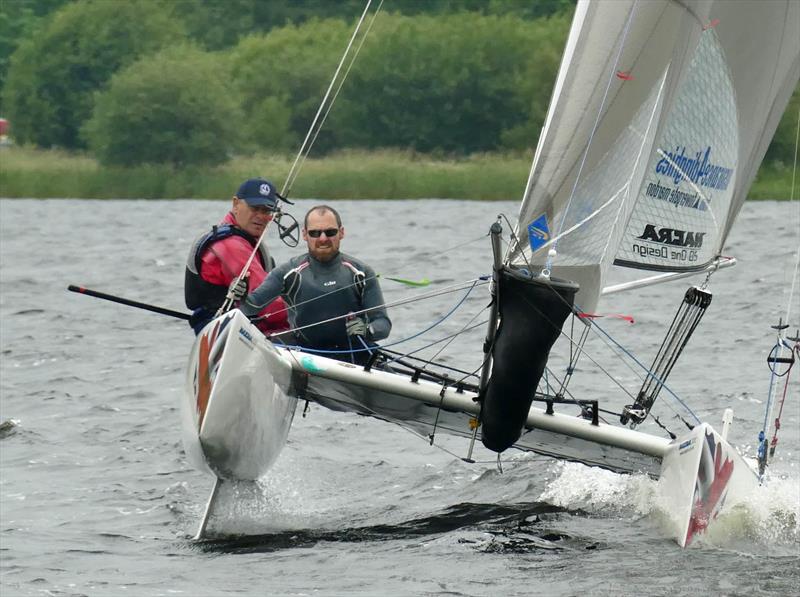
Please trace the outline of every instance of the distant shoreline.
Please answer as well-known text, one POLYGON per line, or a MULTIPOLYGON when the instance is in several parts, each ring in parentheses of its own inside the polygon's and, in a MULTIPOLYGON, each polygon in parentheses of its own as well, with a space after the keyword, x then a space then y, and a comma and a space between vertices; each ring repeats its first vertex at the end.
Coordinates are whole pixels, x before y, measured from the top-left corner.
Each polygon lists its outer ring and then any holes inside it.
MULTIPOLYGON (((349 151, 306 160, 289 198, 306 199, 426 199, 519 200, 524 192, 532 156, 527 154, 483 154, 464 157, 436 157, 397 150, 349 151)), ((229 163, 219 167, 178 169, 157 165, 128 168, 103 168, 92 158, 79 153, 8 146, 0 149, 0 198, 70 198, 93 199, 122 198, 151 199, 228 199, 245 178, 262 176, 280 185, 286 178, 294 156, 260 155, 233 158, 229 163)), ((765 164, 761 169, 748 195, 748 199, 788 200, 791 196, 791 168, 765 164)))

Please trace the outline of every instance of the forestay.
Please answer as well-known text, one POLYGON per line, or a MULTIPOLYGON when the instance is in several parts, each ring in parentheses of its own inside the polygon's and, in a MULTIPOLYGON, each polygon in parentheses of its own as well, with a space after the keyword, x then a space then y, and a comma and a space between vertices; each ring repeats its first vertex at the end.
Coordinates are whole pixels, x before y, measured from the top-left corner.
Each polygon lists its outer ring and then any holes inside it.
POLYGON ((576 303, 587 312, 595 309, 605 274, 612 263, 654 270, 687 270, 703 268, 719 254, 800 73, 800 3, 784 0, 758 2, 621 0, 614 2, 579 2, 521 206, 516 230, 521 244, 510 249, 507 260, 581 283, 576 303))

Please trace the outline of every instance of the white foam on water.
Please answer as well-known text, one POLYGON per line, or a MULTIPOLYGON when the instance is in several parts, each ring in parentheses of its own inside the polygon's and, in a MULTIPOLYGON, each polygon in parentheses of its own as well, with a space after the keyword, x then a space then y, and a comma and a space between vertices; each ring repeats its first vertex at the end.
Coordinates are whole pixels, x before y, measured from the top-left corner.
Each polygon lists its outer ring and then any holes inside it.
MULTIPOLYGON (((728 547, 735 543, 739 549, 761 552, 765 548, 784 551, 788 548, 795 553, 800 545, 800 480, 796 476, 782 475, 769 476, 769 470, 766 481, 742 502, 726 508, 709 527, 693 544, 711 546, 728 547)), ((555 478, 547 484, 539 500, 570 510, 581 510, 597 516, 631 515, 652 517, 668 536, 674 534, 674 523, 659 494, 657 481, 643 475, 623 475, 575 463, 557 463, 553 465, 555 478)))
POLYGON ((592 514, 607 515, 615 515, 623 513, 645 515, 650 513, 656 493, 656 482, 644 475, 624 475, 601 469, 590 467, 577 463, 553 463, 555 478, 547 484, 538 500, 571 510, 581 510, 592 514))
POLYGON ((793 476, 771 476, 768 471, 765 481, 742 505, 738 510, 738 517, 727 520, 721 520, 720 531, 724 530, 729 526, 746 531, 748 537, 759 543, 771 545, 778 544, 797 546, 800 542, 800 533, 797 528, 800 517, 800 479, 793 476))
POLYGON ((271 478, 251 482, 243 481, 223 483, 218 492, 208 529, 209 534, 213 536, 253 535, 278 532, 307 526, 313 517, 309 513, 298 509, 293 497, 298 495, 284 484, 280 491, 275 491, 271 478))

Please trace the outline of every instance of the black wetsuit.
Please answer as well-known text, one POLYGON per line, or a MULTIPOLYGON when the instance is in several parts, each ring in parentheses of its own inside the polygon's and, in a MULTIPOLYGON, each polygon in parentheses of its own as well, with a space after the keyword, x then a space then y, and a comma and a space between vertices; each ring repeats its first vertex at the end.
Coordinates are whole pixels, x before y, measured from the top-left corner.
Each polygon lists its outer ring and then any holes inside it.
POLYGON ((298 345, 320 350, 344 352, 323 353, 323 356, 357 362, 364 362, 369 355, 368 351, 355 352, 352 360, 348 350, 365 348, 358 337, 347 336, 346 319, 341 316, 367 309, 366 313, 358 315, 368 323, 368 332, 364 340, 370 347, 374 341, 387 338, 391 330, 391 322, 385 309, 383 296, 375 274, 371 267, 361 261, 339 252, 334 258, 326 262, 319 261, 307 254, 296 257, 274 269, 259 287, 245 298, 240 307, 246 315, 253 316, 278 296, 283 296, 289 307, 289 319, 292 328, 305 328, 295 331, 298 345), (340 318, 330 322, 313 325, 332 318, 340 318))

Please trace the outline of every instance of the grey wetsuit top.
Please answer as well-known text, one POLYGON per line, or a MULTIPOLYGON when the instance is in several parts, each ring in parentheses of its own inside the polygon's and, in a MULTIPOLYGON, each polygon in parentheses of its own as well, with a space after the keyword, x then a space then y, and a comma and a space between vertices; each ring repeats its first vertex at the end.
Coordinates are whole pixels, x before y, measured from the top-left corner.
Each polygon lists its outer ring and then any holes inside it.
MULTIPOLYGON (((247 316, 254 316, 266 305, 279 296, 283 296, 289 307, 289 320, 292 328, 299 328, 366 309, 366 313, 359 315, 367 321, 369 332, 366 339, 372 341, 387 338, 391 330, 391 323, 384 306, 384 299, 374 270, 364 262, 339 252, 334 258, 327 262, 321 262, 307 254, 298 256, 272 270, 262 284, 242 301, 240 307, 247 316)), ((297 331, 298 341, 305 346, 318 348, 348 346, 345 317, 314 326, 297 331)))

